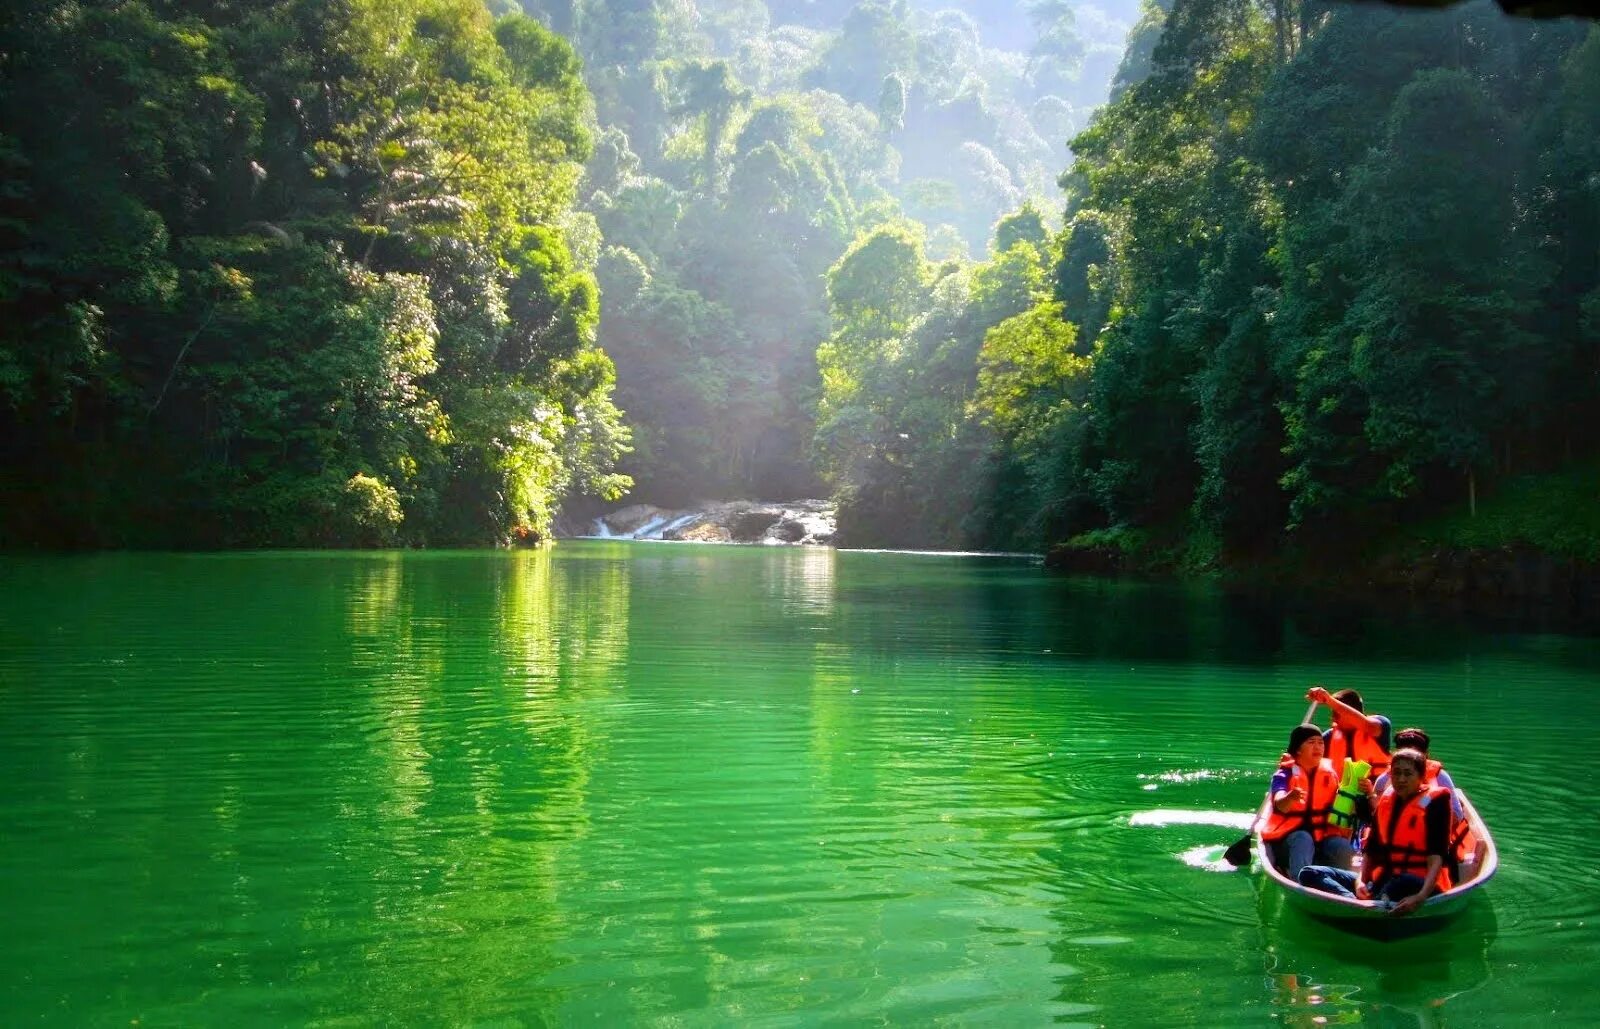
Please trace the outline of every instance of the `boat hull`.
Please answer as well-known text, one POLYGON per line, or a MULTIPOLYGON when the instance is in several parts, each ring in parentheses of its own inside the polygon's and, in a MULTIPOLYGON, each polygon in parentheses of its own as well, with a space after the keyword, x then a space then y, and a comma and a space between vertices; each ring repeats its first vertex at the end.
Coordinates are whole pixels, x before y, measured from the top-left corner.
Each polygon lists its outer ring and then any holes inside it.
MULTIPOLYGON (((1386 903, 1358 900, 1308 888, 1286 877, 1273 862, 1270 845, 1257 833, 1255 839, 1256 856, 1268 880, 1283 896, 1289 906, 1307 915, 1351 931, 1382 938, 1409 936, 1443 927, 1466 909, 1498 870, 1497 848, 1479 814, 1465 793, 1457 789, 1466 819, 1483 846, 1482 858, 1472 878, 1430 898, 1411 914, 1396 917, 1386 903)), ((1270 813, 1270 794, 1263 802, 1258 824, 1265 824, 1270 813)))

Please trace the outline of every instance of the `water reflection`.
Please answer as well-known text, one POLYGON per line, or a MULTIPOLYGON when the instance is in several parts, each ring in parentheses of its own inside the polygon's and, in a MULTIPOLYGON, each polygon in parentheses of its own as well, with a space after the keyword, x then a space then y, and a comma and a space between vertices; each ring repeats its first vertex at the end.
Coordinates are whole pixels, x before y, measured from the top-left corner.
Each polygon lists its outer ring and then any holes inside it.
POLYGON ((1289 907, 1264 877, 1257 877, 1261 898, 1264 967, 1270 1003, 1280 1024, 1306 1027, 1339 1024, 1433 1027, 1446 1024, 1452 1003, 1490 981, 1489 951, 1499 931, 1493 900, 1482 895, 1459 916, 1438 930, 1398 940, 1375 941, 1325 924, 1289 907))
POLYGON ((835 596, 835 563, 838 553, 831 548, 802 547, 789 550, 781 560, 775 560, 767 564, 769 591, 780 600, 785 616, 825 619, 832 615, 835 596))
POLYGON ((0 814, 11 829, 0 855, 10 933, 0 934, 0 966, 29 970, 0 997, 0 1022, 233 1024, 347 1022, 535 1024, 1062 1023, 1230 1025, 1348 1019, 1410 1026, 1433 1013, 1460 1022, 1524 1021, 1587 998, 1581 972, 1595 952, 1596 899, 1583 888, 1586 837, 1571 831, 1600 709, 1593 641, 1416 635, 1411 627, 1378 626, 1357 641, 1298 628, 1295 615, 1193 589, 1052 579, 1025 562, 595 542, 524 553, 166 556, 40 565, 49 574, 0 598, 0 814), (1489 891, 1489 916, 1415 943, 1373 944, 1258 909, 1257 877, 1212 870, 1258 802, 1307 681, 1357 685, 1398 723, 1421 722, 1494 829, 1506 866, 1489 891))
POLYGON ((343 888, 327 921, 367 927, 354 941, 365 953, 360 975, 320 1012, 334 1018, 356 1011, 444 1015, 446 1010, 553 1012, 556 995, 528 985, 563 963, 557 943, 576 929, 561 896, 581 875, 572 847, 591 831, 593 769, 605 758, 604 721, 592 700, 608 701, 628 658, 629 565, 618 560, 557 564, 548 550, 511 553, 384 555, 352 564, 347 613, 348 666, 369 702, 367 751, 347 752, 337 761, 341 815, 331 847, 371 873, 367 885, 343 888))

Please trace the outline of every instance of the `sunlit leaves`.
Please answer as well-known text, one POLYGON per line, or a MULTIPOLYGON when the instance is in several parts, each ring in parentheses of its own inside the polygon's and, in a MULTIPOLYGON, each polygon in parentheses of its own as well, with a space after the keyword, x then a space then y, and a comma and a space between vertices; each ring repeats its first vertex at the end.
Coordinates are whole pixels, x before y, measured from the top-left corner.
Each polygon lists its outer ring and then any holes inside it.
POLYGON ((978 386, 973 405, 979 416, 1002 434, 1014 435, 1042 413, 1082 388, 1080 383, 1089 367, 1088 359, 1074 352, 1075 329, 1064 317, 1060 304, 1045 303, 1005 320, 987 332, 979 358, 978 386))
POLYGON ((903 332, 920 306, 929 275, 923 259, 922 242, 915 226, 903 224, 884 226, 856 240, 828 273, 828 293, 837 329, 865 341, 890 339, 903 332))
POLYGON ((277 0, 269 4, 43 4, 8 45, 0 102, 8 134, 0 144, 0 238, 21 248, 0 266, 0 392, 20 474, 37 476, 39 503, 51 503, 53 478, 112 469, 62 531, 90 525, 89 540, 162 539, 159 525, 136 525, 109 500, 137 490, 141 476, 171 484, 141 500, 141 511, 183 510, 184 544, 491 542, 519 523, 542 530, 567 489, 617 490, 611 464, 627 445, 605 359, 592 350, 598 298, 589 269, 600 248, 593 221, 570 216, 582 160, 588 155, 587 98, 570 45, 524 17, 494 24, 479 0, 358 0, 326 5, 277 0))

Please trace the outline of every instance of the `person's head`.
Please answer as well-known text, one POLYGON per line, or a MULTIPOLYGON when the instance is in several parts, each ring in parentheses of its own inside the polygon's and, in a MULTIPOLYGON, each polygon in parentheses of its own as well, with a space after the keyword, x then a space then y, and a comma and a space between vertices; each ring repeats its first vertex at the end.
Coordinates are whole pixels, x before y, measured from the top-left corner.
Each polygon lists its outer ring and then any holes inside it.
POLYGON ((1313 724, 1305 723, 1295 727, 1291 732, 1287 753, 1298 763, 1304 767, 1313 767, 1322 760, 1324 743, 1320 729, 1313 724))
POLYGON ((1364 703, 1360 694, 1356 689, 1346 688, 1332 694, 1333 699, 1345 704, 1359 712, 1364 713, 1364 703))
POLYGON ((1422 753, 1412 748, 1402 748, 1391 755, 1389 773, 1391 787, 1399 798, 1408 799, 1421 789, 1424 779, 1425 759, 1422 753))
POLYGON ((1426 758, 1429 752, 1430 738, 1426 732, 1419 728, 1409 727, 1399 731, 1395 737, 1395 749, 1410 749, 1418 751, 1426 758))

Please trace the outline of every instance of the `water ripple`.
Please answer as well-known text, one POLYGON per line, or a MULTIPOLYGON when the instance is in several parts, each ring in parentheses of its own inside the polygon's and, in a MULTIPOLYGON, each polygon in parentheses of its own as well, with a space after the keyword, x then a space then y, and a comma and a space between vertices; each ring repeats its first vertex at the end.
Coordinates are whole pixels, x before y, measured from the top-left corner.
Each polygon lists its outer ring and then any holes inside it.
POLYGON ((1583 957, 1600 953, 1600 901, 1582 882, 1589 728, 1600 715, 1594 647, 1577 640, 1311 625, 1148 584, 1067 583, 1017 563, 846 553, 819 557, 593 543, 536 554, 122 556, 84 561, 1 559, 0 750, 0 879, 10 887, 0 962, 23 973, 2 1003, 18 1024, 449 1022, 792 1025, 798 1022, 1233 1024, 1306 1017, 1379 1021, 1414 994, 1464 1025, 1567 1008, 1583 957), (1428 947, 1371 952, 1275 912, 1256 875, 1230 873, 1220 852, 1245 830, 1309 681, 1358 686, 1398 725, 1421 724, 1494 829, 1504 864, 1487 894, 1489 916, 1428 947))

